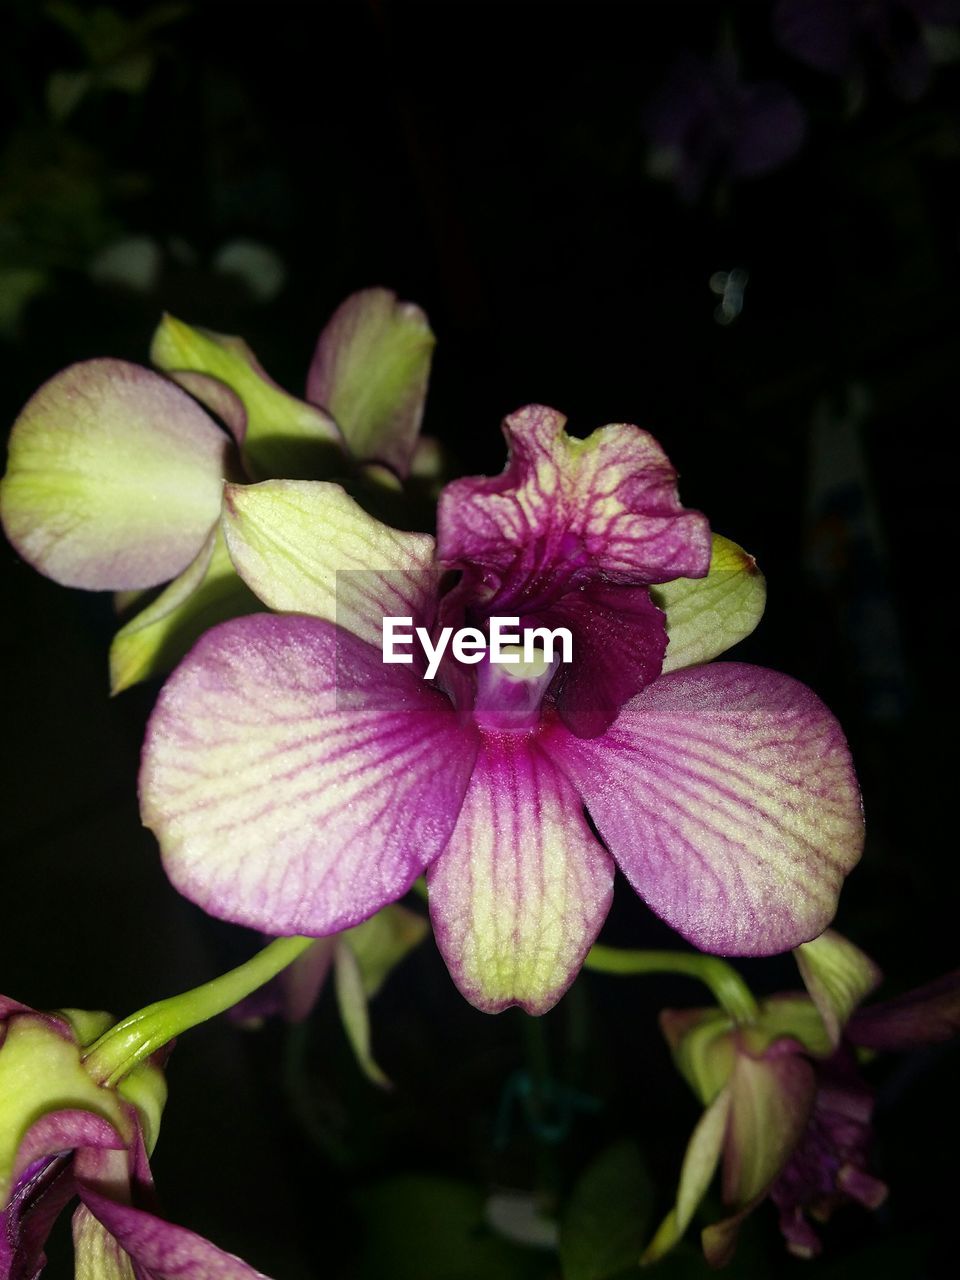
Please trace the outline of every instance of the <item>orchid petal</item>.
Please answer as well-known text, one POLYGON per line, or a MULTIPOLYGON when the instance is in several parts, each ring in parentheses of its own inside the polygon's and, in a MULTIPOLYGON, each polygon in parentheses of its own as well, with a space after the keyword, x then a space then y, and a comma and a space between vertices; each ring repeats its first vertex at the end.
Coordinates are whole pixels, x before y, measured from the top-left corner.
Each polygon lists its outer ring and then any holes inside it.
POLYGON ((72 1217, 72 1231, 74 1251, 74 1280, 138 1280, 132 1261, 116 1240, 82 1202, 77 1206, 72 1217))
POLYGON ((382 288, 370 288, 351 295, 339 307, 320 335, 308 376, 307 399, 314 404, 323 406, 334 418, 355 458, 384 463, 403 477, 407 473, 420 426, 435 339, 423 310, 413 304, 399 301, 394 293, 382 288))
POLYGON ((709 572, 705 578, 682 578, 654 587, 651 591, 652 600, 666 613, 668 646, 662 669, 662 673, 710 661, 750 634, 755 628, 763 614, 766 595, 765 581, 753 558, 735 543, 714 533, 709 572))
POLYGON ((118 1202, 81 1183, 80 1192, 84 1205, 107 1233, 95 1235, 84 1217, 79 1221, 80 1245, 89 1253, 86 1272, 77 1271, 82 1280, 126 1280, 137 1272, 122 1269, 120 1250, 129 1256, 150 1280, 266 1280, 263 1275, 234 1255, 226 1253, 191 1231, 164 1221, 150 1213, 118 1202), (106 1266, 101 1272, 95 1268, 100 1261, 106 1266))
POLYGON ((796 991, 770 997, 760 1002, 760 1015, 753 1024, 741 1026, 739 1033, 741 1041, 753 1056, 762 1056, 776 1040, 788 1039, 811 1055, 823 1058, 830 1057, 835 1047, 820 1011, 808 996, 796 991))
POLYGON ((654 682, 630 702, 604 737, 578 740, 555 725, 547 747, 578 787, 605 842, 636 891, 656 913, 701 950, 728 955, 763 955, 784 951, 819 934, 833 918, 843 877, 857 863, 863 843, 859 795, 846 742, 834 717, 811 691, 788 676, 743 664, 721 663, 672 673, 654 682))
POLYGON ((725 1202, 737 1206, 736 1212, 702 1231, 702 1243, 707 1263, 714 1267, 724 1266, 732 1258, 743 1221, 762 1199, 804 1136, 816 1093, 816 1077, 810 1064, 792 1051, 755 1059, 744 1053, 738 1057, 731 1082, 730 1121, 724 1150, 723 1195, 725 1202))
POLYGON ((676 1067, 704 1106, 708 1106, 727 1084, 733 1067, 735 1047, 731 1033, 732 1021, 724 1011, 716 1008, 675 1011, 667 1009, 660 1012, 660 1026, 671 1049, 676 1067))
POLYGON ((606 731, 618 715, 621 706, 659 675, 667 641, 662 612, 652 603, 647 589, 590 584, 581 590, 567 594, 557 605, 524 622, 566 627, 570 630, 574 660, 564 671, 556 700, 557 710, 566 725, 577 737, 594 738, 606 731))
POLYGON ((902 996, 872 1005, 854 1014, 847 1027, 847 1035, 856 1045, 879 1050, 902 1051, 947 1041, 960 1033, 960 969, 902 996))
POLYGON ((391 1082, 376 1062, 372 1053, 368 1004, 359 963, 354 953, 344 941, 340 940, 336 947, 334 971, 335 989, 341 1020, 357 1061, 368 1080, 382 1088, 390 1088, 391 1082))
POLYGON ((212 383, 189 378, 186 385, 225 420, 236 437, 242 437, 244 458, 256 478, 280 475, 299 477, 327 473, 344 463, 340 433, 331 418, 319 408, 291 396, 269 378, 246 343, 239 338, 192 327, 166 314, 152 339, 151 362, 174 378, 196 373, 223 384, 243 406, 244 420, 241 424, 235 401, 212 383))
POLYGON ((408 953, 423 941, 430 929, 428 920, 399 904, 392 904, 346 933, 344 939, 356 957, 362 979, 364 991, 368 999, 373 999, 389 975, 408 953))
POLYGON ((708 1188, 718 1165, 727 1129, 731 1100, 730 1089, 723 1089, 703 1113, 692 1135, 685 1154, 681 1172, 676 1204, 664 1220, 641 1258, 641 1263, 645 1265, 655 1262, 665 1255, 683 1236, 708 1188))
POLYGON ((275 934, 325 935, 353 925, 402 895, 444 847, 455 824, 472 765, 476 743, 445 697, 423 683, 409 667, 383 665, 380 652, 339 628, 315 618, 256 615, 226 622, 204 635, 163 688, 148 726, 140 778, 141 810, 145 824, 157 833, 167 874, 179 891, 213 915, 275 934))
POLYGON ((631 425, 601 427, 584 441, 566 436, 564 415, 536 404, 507 417, 503 428, 511 454, 506 470, 497 478, 472 477, 452 482, 441 494, 438 511, 438 557, 448 567, 476 566, 478 582, 483 573, 482 603, 500 614, 522 606, 526 613, 551 602, 569 588, 597 578, 620 585, 642 585, 707 574, 711 536, 704 516, 680 507, 676 491, 676 474, 654 437, 631 425))
POLYGON ((18 417, 10 437, 8 469, 0 493, 0 512, 7 536, 24 560, 60 584, 94 590, 151 587, 179 574, 199 551, 217 517, 230 440, 181 389, 148 370, 120 360, 98 359, 75 364, 58 374, 37 391, 18 417))
POLYGON ((471 1003, 489 1013, 517 1003, 529 1013, 542 1014, 552 1007, 571 983, 608 912, 612 893, 613 863, 588 829, 576 792, 530 738, 505 736, 484 739, 458 822, 446 850, 428 871, 430 909, 437 943, 458 988, 471 1003))
POLYGON ((878 967, 867 955, 839 933, 828 929, 817 938, 798 947, 794 953, 803 981, 822 1018, 834 1047, 839 1044, 844 1028, 852 1013, 865 997, 879 985, 882 976, 878 967))
POLYGON ((225 487, 223 523, 229 553, 241 577, 262 601, 276 611, 305 613, 335 622, 378 647, 382 644, 383 617, 392 616, 431 621, 438 579, 433 567, 433 539, 428 535, 396 531, 367 514, 340 486, 331 483, 276 480, 250 486, 225 487))
POLYGON ((110 669, 111 693, 116 694, 143 680, 170 670, 184 655, 203 632, 227 618, 253 612, 259 608, 259 602, 234 570, 219 523, 211 532, 194 561, 161 594, 117 632, 110 647, 110 669))
POLYGON ((723 1196, 725 1203, 741 1208, 765 1192, 791 1155, 804 1133, 813 1103, 817 1079, 812 1064, 782 1041, 759 1059, 742 1052, 737 1057, 731 1079, 731 1115, 724 1155, 723 1196))

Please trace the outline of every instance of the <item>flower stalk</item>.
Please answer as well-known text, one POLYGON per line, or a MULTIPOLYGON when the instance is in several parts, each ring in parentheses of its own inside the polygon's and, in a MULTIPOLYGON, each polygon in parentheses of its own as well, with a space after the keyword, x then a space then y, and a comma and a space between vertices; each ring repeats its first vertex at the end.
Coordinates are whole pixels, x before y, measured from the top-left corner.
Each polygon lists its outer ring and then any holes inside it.
POLYGON ((685 975, 698 979, 708 987, 719 1004, 732 1019, 739 1023, 750 1022, 756 1019, 758 1012, 756 1000, 744 980, 732 967, 719 957, 698 953, 677 952, 664 950, 628 950, 597 944, 592 947, 584 962, 584 967, 593 971, 622 976, 670 973, 685 975))
POLYGON ((114 1086, 135 1067, 177 1036, 227 1010, 264 985, 298 958, 316 939, 296 936, 276 939, 240 966, 192 990, 164 999, 139 1010, 111 1028, 93 1044, 84 1057, 85 1069, 99 1084, 114 1086))

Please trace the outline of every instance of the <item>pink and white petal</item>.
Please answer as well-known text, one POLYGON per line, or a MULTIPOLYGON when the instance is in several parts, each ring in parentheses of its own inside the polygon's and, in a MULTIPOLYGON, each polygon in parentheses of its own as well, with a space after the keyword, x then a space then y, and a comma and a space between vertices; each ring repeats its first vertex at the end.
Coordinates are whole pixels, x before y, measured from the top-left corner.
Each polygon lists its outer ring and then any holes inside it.
POLYGON ((230 443, 228 437, 186 393, 151 371, 121 360, 95 359, 70 366, 39 388, 20 414, 10 436, 8 469, 0 490, 0 514, 7 537, 24 559, 47 576, 64 585, 96 590, 123 590, 153 586, 178 575, 198 553, 217 518, 230 443))
POLYGON ((354 458, 384 463, 401 476, 407 475, 421 424, 435 338, 423 311, 414 304, 399 301, 394 293, 384 288, 371 288, 352 294, 338 308, 320 335, 308 376, 307 399, 325 408, 335 419, 354 458))
POLYGON ((80 1192, 83 1203, 73 1218, 78 1280, 131 1280, 135 1275, 155 1280, 267 1280, 264 1275, 234 1255, 226 1253, 193 1232, 165 1221, 148 1212, 116 1201, 81 1183, 80 1192))
POLYGON ((384 616, 412 617, 415 625, 432 624, 438 578, 434 563, 434 542, 430 535, 397 531, 371 516, 338 485, 333 483, 277 480, 249 486, 225 486, 223 524, 229 554, 241 577, 263 602, 276 611, 305 613, 335 622, 372 644, 381 647, 384 616))
POLYGON ((655 603, 665 612, 668 646, 662 668, 664 673, 712 660, 753 632, 763 614, 766 597, 766 585, 753 557, 729 539, 714 533, 709 571, 705 578, 680 578, 653 588, 650 593, 655 603))
POLYGON ((443 490, 438 506, 438 557, 449 567, 477 566, 487 574, 483 602, 501 613, 523 604, 523 613, 545 606, 571 587, 598 577, 622 585, 642 585, 707 574, 710 557, 710 536, 706 518, 679 505, 675 472, 658 443, 647 432, 626 424, 601 427, 585 440, 569 437, 564 430, 566 418, 555 410, 534 404, 506 418, 504 429, 510 452, 508 466, 499 477, 472 477, 454 481, 443 490))
POLYGON ((476 750, 476 733, 459 724, 450 702, 420 680, 410 667, 384 666, 379 651, 332 624, 314 618, 255 615, 226 622, 204 636, 164 686, 148 726, 140 774, 141 813, 158 838, 166 872, 177 889, 213 915, 275 934, 325 935, 351 926, 402 895, 445 846, 459 813, 476 750))
POLYGON ((336 424, 323 410, 287 393, 267 374, 248 345, 240 338, 190 326, 172 316, 165 315, 153 338, 150 355, 153 363, 178 381, 185 374, 203 375, 226 386, 232 398, 210 383, 187 378, 186 385, 217 412, 225 414, 225 421, 236 436, 242 434, 243 456, 250 474, 260 479, 278 475, 297 477, 338 473, 344 462, 342 438, 336 424), (242 407, 242 417, 235 401, 242 407))
POLYGON ((599 832, 635 890, 665 921, 701 950, 726 955, 774 955, 818 935, 833 919, 843 879, 861 857, 863 834, 860 797, 847 744, 835 718, 811 690, 786 675, 742 664, 722 663, 671 673, 657 680, 627 705, 606 736, 589 740, 576 739, 555 724, 547 747, 578 787, 599 832))
POLYGON ((576 791, 528 736, 484 736, 458 822, 447 848, 428 873, 430 911, 438 946, 459 990, 476 1008, 493 1013, 515 1004, 534 1014, 542 1014, 554 1005, 573 980, 610 907, 614 870, 612 861, 589 830, 576 791))

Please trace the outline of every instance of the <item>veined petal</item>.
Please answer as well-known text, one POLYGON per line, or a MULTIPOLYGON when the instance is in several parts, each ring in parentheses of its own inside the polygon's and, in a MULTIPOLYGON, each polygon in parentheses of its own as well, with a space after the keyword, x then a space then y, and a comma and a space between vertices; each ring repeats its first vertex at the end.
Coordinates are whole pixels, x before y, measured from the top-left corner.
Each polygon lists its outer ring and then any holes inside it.
POLYGON ((331 483, 276 480, 250 486, 226 486, 224 496, 223 526, 230 555, 241 577, 262 601, 276 611, 305 613, 333 621, 380 648, 382 641, 382 624, 384 616, 412 617, 416 625, 431 621, 438 582, 433 557, 434 543, 430 535, 400 532, 368 515, 340 486, 331 483))
POLYGON ((565 724, 579 737, 595 737, 606 731, 616 718, 622 705, 659 675, 667 641, 662 611, 651 601, 647 588, 619 587, 595 583, 567 595, 534 620, 547 623, 551 629, 561 624, 571 631, 573 662, 565 669, 556 700, 557 709, 565 724))
POLYGON ((423 310, 413 304, 399 301, 392 291, 375 287, 352 294, 339 307, 320 335, 308 376, 307 399, 325 408, 335 419, 351 451, 358 460, 382 462, 404 477, 407 473, 421 422, 435 339, 423 310))
POLYGON ((183 391, 151 371, 121 360, 95 359, 70 366, 42 386, 21 411, 10 436, 8 469, 0 490, 0 512, 7 537, 24 559, 47 576, 64 585, 96 590, 130 589, 153 586, 179 574, 199 551, 217 517, 230 439, 183 391))
POLYGON ((847 1036, 854 1044, 879 1050, 902 1051, 949 1040, 960 1033, 960 969, 901 996, 872 1005, 854 1014, 847 1028, 847 1036))
POLYGON ((456 821, 475 755, 475 733, 459 724, 451 704, 406 667, 383 665, 380 652, 339 628, 315 618, 256 615, 230 621, 205 634, 164 686, 148 726, 140 775, 141 811, 145 824, 156 832, 168 875, 177 889, 211 914, 275 934, 325 935, 353 925, 402 895, 445 846, 456 821))
POLYGON ((735 543, 714 533, 709 571, 705 578, 679 578, 651 589, 652 600, 665 612, 668 644, 662 670, 666 672, 710 661, 750 634, 755 628, 763 614, 766 596, 765 581, 753 558, 735 543))
POLYGON ((525 736, 485 736, 459 819, 447 848, 428 873, 430 910, 438 946, 459 989, 476 1008, 493 1013, 517 1003, 529 1013, 542 1014, 554 1005, 573 980, 608 911, 612 895, 613 863, 586 826, 578 796, 565 778, 540 751, 535 740, 525 736))
POLYGON ((845 1025, 853 1012, 866 996, 878 986, 882 976, 878 966, 862 951, 836 931, 828 929, 817 938, 798 947, 794 955, 806 988, 820 1014, 833 1046, 839 1044, 845 1025))
POLYGON ((503 427, 510 451, 508 466, 498 478, 474 477, 454 481, 443 490, 438 507, 438 557, 446 567, 477 567, 479 602, 502 614, 512 607, 528 612, 551 602, 570 587, 600 577, 610 584, 642 585, 707 574, 711 540, 705 517, 681 507, 676 492, 676 474, 658 443, 646 432, 629 425, 606 425, 584 440, 566 436, 564 415, 543 406, 528 406, 507 418, 503 427))
POLYGON ((802 1137, 810 1114, 816 1087, 814 1068, 805 1058, 788 1046, 775 1045, 760 1059, 743 1052, 737 1056, 731 1079, 731 1114, 724 1154, 723 1193, 724 1202, 739 1209, 764 1193, 785 1164, 802 1137))
POLYGON ((666 1217, 643 1255, 641 1262, 645 1265, 659 1260, 678 1242, 685 1232, 708 1188, 718 1165, 727 1129, 731 1100, 729 1088, 724 1088, 703 1113, 689 1142, 682 1166, 676 1205, 666 1217))
POLYGON ((706 1228, 701 1236, 707 1262, 714 1267, 724 1266, 732 1259, 741 1225, 748 1214, 756 1207, 803 1138, 814 1102, 816 1079, 812 1066, 790 1050, 779 1053, 775 1051, 760 1060, 743 1053, 738 1057, 730 1085, 731 1102, 729 1122, 724 1150, 723 1199, 737 1209, 731 1216, 706 1228))
POLYGON ((342 440, 336 425, 324 411, 287 393, 268 376, 246 343, 240 338, 192 327, 166 314, 152 339, 151 359, 155 365, 174 378, 186 373, 204 375, 223 384, 241 404, 246 418, 241 424, 234 400, 212 383, 190 378, 185 384, 216 412, 223 413, 232 432, 242 440, 244 457, 255 479, 279 475, 294 477, 328 474, 343 466, 342 440))
POLYGON ((863 836, 859 794, 847 745, 837 721, 811 690, 785 675, 741 664, 719 663, 669 674, 656 681, 625 706, 612 728, 601 738, 578 740, 554 725, 547 747, 578 787, 605 842, 638 894, 670 925, 701 950, 726 955, 761 955, 781 952, 820 934, 833 917, 842 880, 859 859, 863 836))
POLYGON ((218 522, 194 560, 161 594, 117 632, 109 649, 111 692, 115 694, 141 681, 170 670, 184 655, 202 633, 223 620, 258 610, 261 604, 235 571, 218 522))
POLYGON ((267 1280, 263 1275, 234 1255, 224 1252, 193 1232, 162 1220, 150 1213, 116 1201, 81 1183, 80 1192, 84 1206, 102 1230, 98 1232, 79 1208, 74 1223, 75 1246, 78 1251, 77 1280, 127 1280, 137 1274, 129 1263, 131 1258, 148 1280, 267 1280))

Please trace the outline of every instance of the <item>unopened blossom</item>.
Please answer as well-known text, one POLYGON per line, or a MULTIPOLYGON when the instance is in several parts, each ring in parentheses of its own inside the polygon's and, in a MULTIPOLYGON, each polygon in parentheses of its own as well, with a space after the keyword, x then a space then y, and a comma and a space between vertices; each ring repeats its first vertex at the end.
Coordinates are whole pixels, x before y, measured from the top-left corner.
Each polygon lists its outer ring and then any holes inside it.
POLYGON ((116 1087, 110 1089, 87 1073, 82 1050, 111 1024, 108 1016, 71 1011, 49 1015, 0 996, 0 1280, 36 1280, 45 1267, 45 1244, 59 1214, 75 1201, 72 1223, 77 1278, 96 1280, 214 1280, 264 1280, 260 1273, 191 1232, 159 1217, 147 1156, 156 1140, 166 1092, 162 1072, 156 1058, 136 1068, 116 1087))
POLYGON ((307 382, 307 400, 296 399, 272 381, 243 340, 195 329, 167 315, 154 336, 151 356, 167 377, 121 359, 93 359, 67 367, 38 390, 20 413, 10 436, 8 469, 0 488, 0 518, 9 541, 28 563, 60 584, 94 590, 136 592, 175 580, 120 631, 111 650, 111 681, 114 692, 173 663, 205 627, 256 605, 234 573, 219 529, 223 480, 253 481, 272 476, 341 476, 351 463, 373 464, 402 479, 409 472, 417 442, 434 339, 423 311, 383 289, 368 289, 346 299, 320 334, 307 382))
POLYGON ((654 1261, 668 1251, 686 1231, 719 1165, 721 1172, 721 1194, 729 1216, 703 1229, 702 1242, 707 1261, 718 1267, 731 1260, 743 1220, 768 1197, 777 1208, 786 1248, 797 1257, 813 1257, 822 1249, 817 1229, 840 1207, 853 1203, 872 1210, 883 1204, 889 1190, 872 1169, 874 1091, 861 1072, 855 1049, 864 1046, 905 1050, 943 1041, 960 1032, 960 973, 950 975, 898 999, 857 1009, 861 1000, 880 982, 880 972, 868 957, 840 935, 828 930, 821 938, 798 949, 797 957, 810 994, 789 993, 764 1000, 754 1021, 737 1025, 720 1009, 665 1011, 660 1020, 677 1065, 706 1108, 686 1149, 676 1202, 645 1253, 645 1261, 654 1261))
POLYGON ((695 945, 726 954, 770 954, 817 935, 832 919, 842 879, 858 859, 863 838, 859 798, 848 750, 836 720, 810 690, 784 675, 738 663, 703 665, 751 630, 762 612, 763 586, 752 559, 723 538, 711 541, 704 517, 679 505, 672 466, 651 436, 632 425, 608 426, 579 441, 566 434, 560 413, 534 405, 507 419, 510 460, 503 476, 459 481, 440 498, 438 538, 399 532, 373 520, 336 485, 279 481, 226 489, 224 534, 238 574, 278 614, 235 619, 207 633, 163 688, 147 733, 139 782, 143 819, 159 838, 165 868, 176 888, 214 915, 276 934, 326 935, 350 927, 401 896, 427 870, 434 934, 458 988, 479 1008, 493 1012, 515 1003, 536 1014, 550 1008, 572 981, 610 906, 615 861, 653 909, 695 945), (521 628, 564 620, 575 640, 569 666, 541 657, 516 667, 446 662, 434 683, 424 680, 425 664, 385 665, 381 648, 384 617, 408 617, 431 632, 451 619, 485 623, 495 610, 521 618, 521 628))

